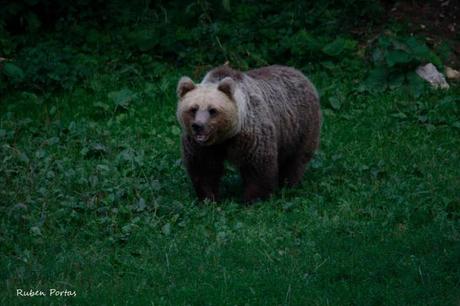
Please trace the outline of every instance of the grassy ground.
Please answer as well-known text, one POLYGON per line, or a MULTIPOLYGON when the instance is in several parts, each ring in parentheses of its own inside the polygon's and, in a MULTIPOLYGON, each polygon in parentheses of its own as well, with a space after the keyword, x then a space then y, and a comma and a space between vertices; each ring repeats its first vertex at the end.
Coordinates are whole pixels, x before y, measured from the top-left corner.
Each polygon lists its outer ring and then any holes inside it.
POLYGON ((22 92, 11 93, 0 104, 0 232, 0 304, 85 305, 352 305, 456 305, 460 302, 459 183, 460 145, 458 116, 459 86, 444 92, 428 91, 416 99, 400 89, 378 94, 359 93, 357 82, 346 75, 327 74, 314 70, 310 74, 322 93, 330 85, 337 87, 337 100, 333 107, 323 100, 325 119, 322 134, 322 146, 300 187, 278 191, 270 200, 246 207, 239 204, 240 182, 236 171, 230 168, 223 184, 226 200, 217 204, 197 202, 180 161, 179 130, 175 118, 175 84, 182 70, 165 74, 155 86, 141 80, 127 84, 113 75, 97 75, 68 92, 44 97, 22 92), (76 291, 77 297, 16 297, 17 288, 47 291, 51 288, 76 291))

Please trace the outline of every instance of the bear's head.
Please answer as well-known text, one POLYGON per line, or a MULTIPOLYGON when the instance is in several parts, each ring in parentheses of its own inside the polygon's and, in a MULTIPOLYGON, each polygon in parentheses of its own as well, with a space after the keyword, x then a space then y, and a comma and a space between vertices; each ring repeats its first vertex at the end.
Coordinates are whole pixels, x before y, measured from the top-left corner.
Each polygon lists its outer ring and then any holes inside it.
POLYGON ((200 145, 207 146, 220 143, 231 137, 235 136, 239 131, 239 125, 238 107, 234 97, 235 89, 236 85, 233 79, 227 77, 223 79, 218 83, 213 83, 195 84, 189 77, 182 77, 179 81, 177 88, 177 93, 179 100, 177 108, 177 118, 184 132, 200 145))

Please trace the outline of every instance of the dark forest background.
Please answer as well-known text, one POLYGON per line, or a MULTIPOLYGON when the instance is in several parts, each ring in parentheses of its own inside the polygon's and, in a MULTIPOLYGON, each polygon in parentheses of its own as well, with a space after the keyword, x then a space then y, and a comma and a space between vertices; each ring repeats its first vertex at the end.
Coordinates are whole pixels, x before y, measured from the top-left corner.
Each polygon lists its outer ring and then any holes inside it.
POLYGON ((75 1, 50 1, 31 0, 4 2, 0 14, 0 47, 3 65, 0 91, 8 87, 39 90, 50 89, 69 89, 92 74, 127 69, 147 77, 180 67, 193 67, 197 75, 210 67, 229 61, 233 67, 244 69, 275 63, 297 66, 303 68, 323 66, 327 70, 334 70, 335 65, 346 67, 350 73, 359 73, 363 65, 370 66, 371 79, 370 84, 391 79, 398 83, 404 83, 401 73, 410 71, 420 63, 433 62, 441 69, 445 63, 458 57, 458 32, 454 27, 459 10, 453 1, 409 1, 405 2, 352 0, 300 1, 75 1))

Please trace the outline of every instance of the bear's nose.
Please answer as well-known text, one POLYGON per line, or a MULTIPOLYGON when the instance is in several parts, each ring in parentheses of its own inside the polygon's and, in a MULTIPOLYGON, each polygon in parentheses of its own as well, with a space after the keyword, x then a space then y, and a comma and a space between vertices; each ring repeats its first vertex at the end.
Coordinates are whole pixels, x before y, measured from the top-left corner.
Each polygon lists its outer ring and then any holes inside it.
POLYGON ((191 126, 194 132, 202 132, 204 128, 204 124, 200 123, 195 123, 197 122, 193 123, 192 124, 191 126))

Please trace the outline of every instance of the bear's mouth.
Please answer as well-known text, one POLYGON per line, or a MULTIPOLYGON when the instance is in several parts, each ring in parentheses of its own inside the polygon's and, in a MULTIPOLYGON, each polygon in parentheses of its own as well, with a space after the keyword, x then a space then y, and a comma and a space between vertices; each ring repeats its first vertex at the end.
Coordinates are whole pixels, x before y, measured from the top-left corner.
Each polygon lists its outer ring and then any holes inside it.
POLYGON ((195 141, 200 144, 203 144, 207 142, 209 138, 209 134, 199 133, 197 134, 195 134, 194 137, 195 141))

